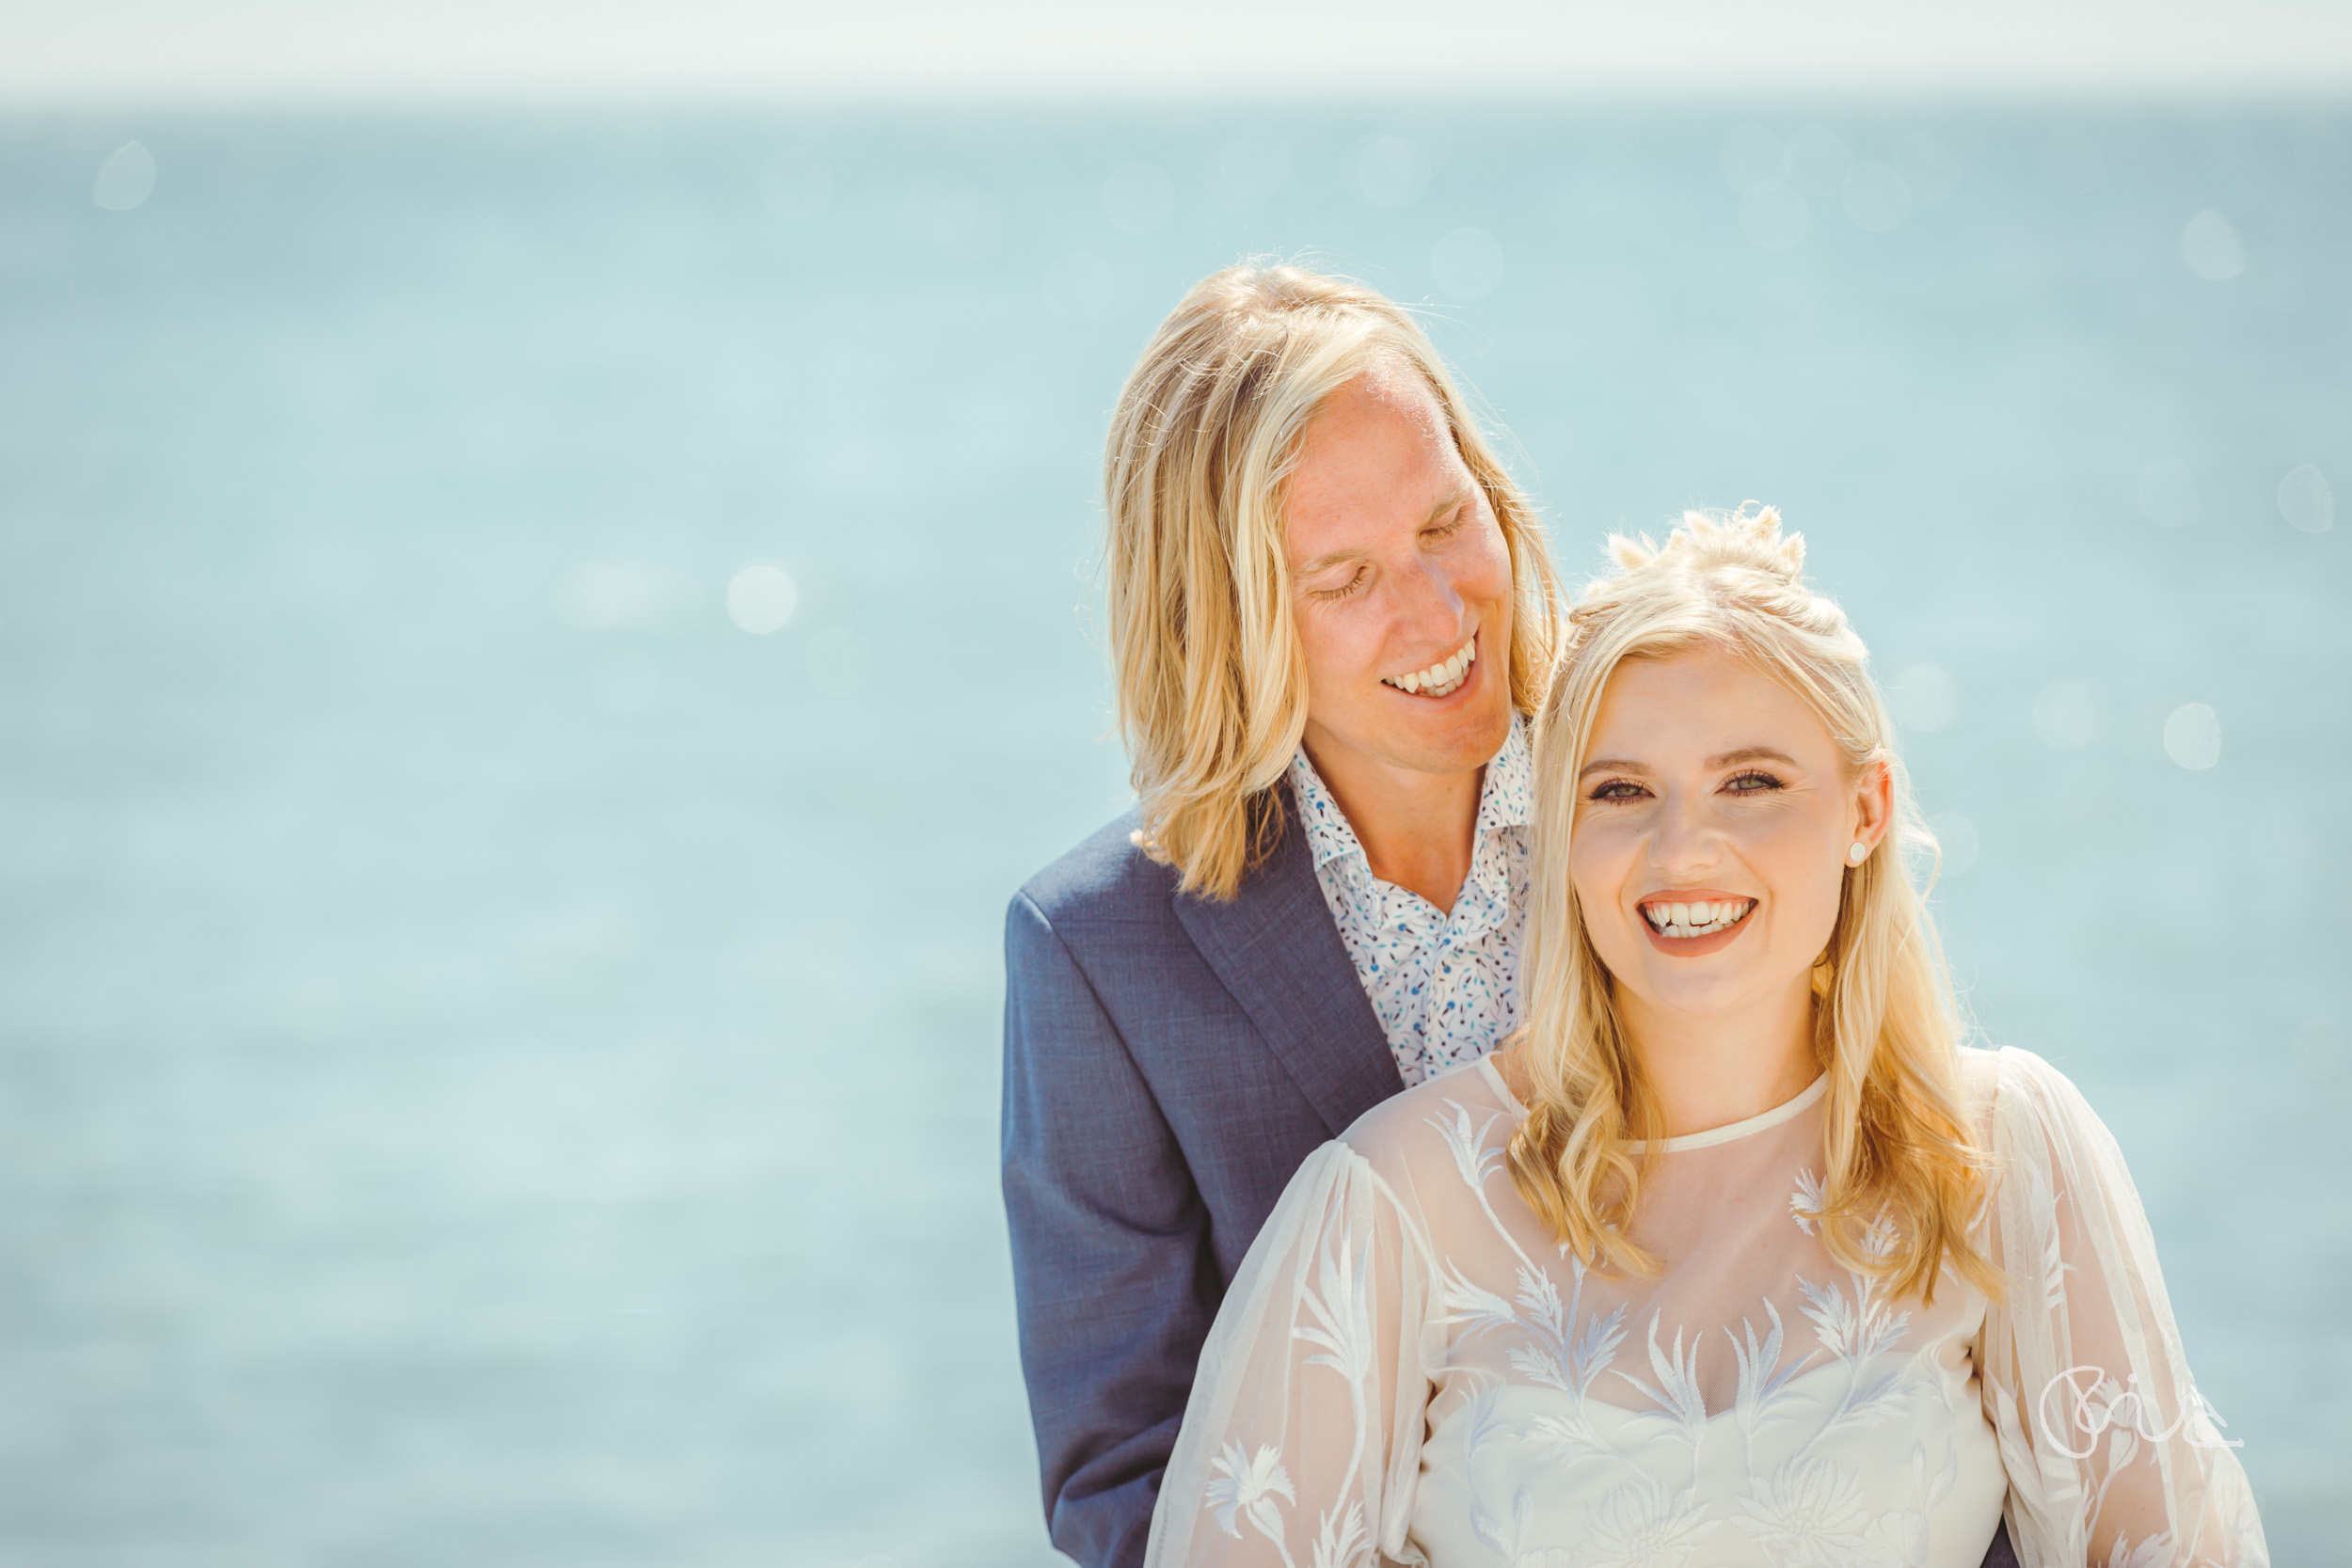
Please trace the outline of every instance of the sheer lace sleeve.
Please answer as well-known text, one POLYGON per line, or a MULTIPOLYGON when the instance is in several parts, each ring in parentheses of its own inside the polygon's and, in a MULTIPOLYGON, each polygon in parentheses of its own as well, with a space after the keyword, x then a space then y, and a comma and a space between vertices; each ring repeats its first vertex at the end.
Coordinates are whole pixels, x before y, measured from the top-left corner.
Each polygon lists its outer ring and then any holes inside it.
POLYGON ((2001 1166, 1991 1215, 1992 1259, 2005 1276, 2007 1300, 1994 1304, 1984 1323, 1980 1371, 2010 1487, 2010 1533, 2024 1568, 2255 1567, 2269 1559, 2246 1477, 2232 1445, 2191 1379, 2142 1207, 2115 1141, 2071 1082, 2038 1057, 2013 1049, 1999 1053, 1993 1112, 1993 1146, 2001 1166))
POLYGON ((1406 1544, 1428 1393, 1420 1350, 1428 1297, 1424 1251, 1386 1182, 1346 1144, 1334 1141, 1304 1163, 1248 1255, 1211 1331, 1154 1513, 1146 1568, 1363 1568, 1368 1563, 1422 1561, 1406 1544))

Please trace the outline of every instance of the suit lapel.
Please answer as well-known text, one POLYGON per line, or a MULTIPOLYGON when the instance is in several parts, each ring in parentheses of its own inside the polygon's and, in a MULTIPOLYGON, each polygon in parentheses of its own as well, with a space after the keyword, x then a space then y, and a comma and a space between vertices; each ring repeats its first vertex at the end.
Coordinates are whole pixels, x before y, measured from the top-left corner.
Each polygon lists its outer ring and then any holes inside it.
POLYGON ((1285 788, 1286 819, 1277 847, 1227 904, 1178 894, 1174 911, 1200 952, 1335 1134, 1403 1086, 1393 1056, 1341 940, 1313 870, 1307 836, 1288 811, 1285 788))

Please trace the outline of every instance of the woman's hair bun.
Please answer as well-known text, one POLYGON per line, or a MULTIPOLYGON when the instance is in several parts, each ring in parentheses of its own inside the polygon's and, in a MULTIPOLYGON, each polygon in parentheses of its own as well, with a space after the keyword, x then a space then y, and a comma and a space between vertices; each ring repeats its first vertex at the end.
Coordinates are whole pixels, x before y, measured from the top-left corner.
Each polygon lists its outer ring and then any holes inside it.
POLYGON ((1750 501, 1729 515, 1687 510, 1662 547, 1646 534, 1635 537, 1613 533, 1607 544, 1608 554, 1627 576, 1655 570, 1703 572, 1724 568, 1759 572, 1792 586, 1802 583, 1804 548, 1802 533, 1784 533, 1777 509, 1750 501))

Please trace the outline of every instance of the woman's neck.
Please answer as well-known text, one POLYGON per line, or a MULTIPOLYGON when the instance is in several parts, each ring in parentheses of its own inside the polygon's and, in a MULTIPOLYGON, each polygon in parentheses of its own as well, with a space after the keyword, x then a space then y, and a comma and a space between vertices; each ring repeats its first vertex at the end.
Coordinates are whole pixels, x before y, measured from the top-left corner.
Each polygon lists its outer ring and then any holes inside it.
POLYGON ((1616 1001, 1629 1038, 1666 1117, 1665 1137, 1702 1132, 1741 1121, 1786 1102, 1809 1085, 1820 1071, 1814 1046, 1813 1000, 1808 977, 1801 976, 1793 986, 1770 998, 1727 1012, 1693 1015, 1653 1008, 1620 987, 1616 1001))

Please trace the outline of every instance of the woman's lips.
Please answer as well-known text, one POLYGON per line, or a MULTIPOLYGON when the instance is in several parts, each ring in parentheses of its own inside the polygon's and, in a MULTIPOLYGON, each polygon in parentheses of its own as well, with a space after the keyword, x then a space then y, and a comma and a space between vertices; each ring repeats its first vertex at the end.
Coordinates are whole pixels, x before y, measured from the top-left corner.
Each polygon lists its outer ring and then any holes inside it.
POLYGON ((1643 898, 1636 908, 1636 918, 1657 952, 1677 957, 1700 957, 1721 950, 1738 938, 1761 905, 1758 899, 1709 890, 1677 890, 1643 898), (1692 930, 1692 934, 1678 935, 1671 933, 1692 930))

